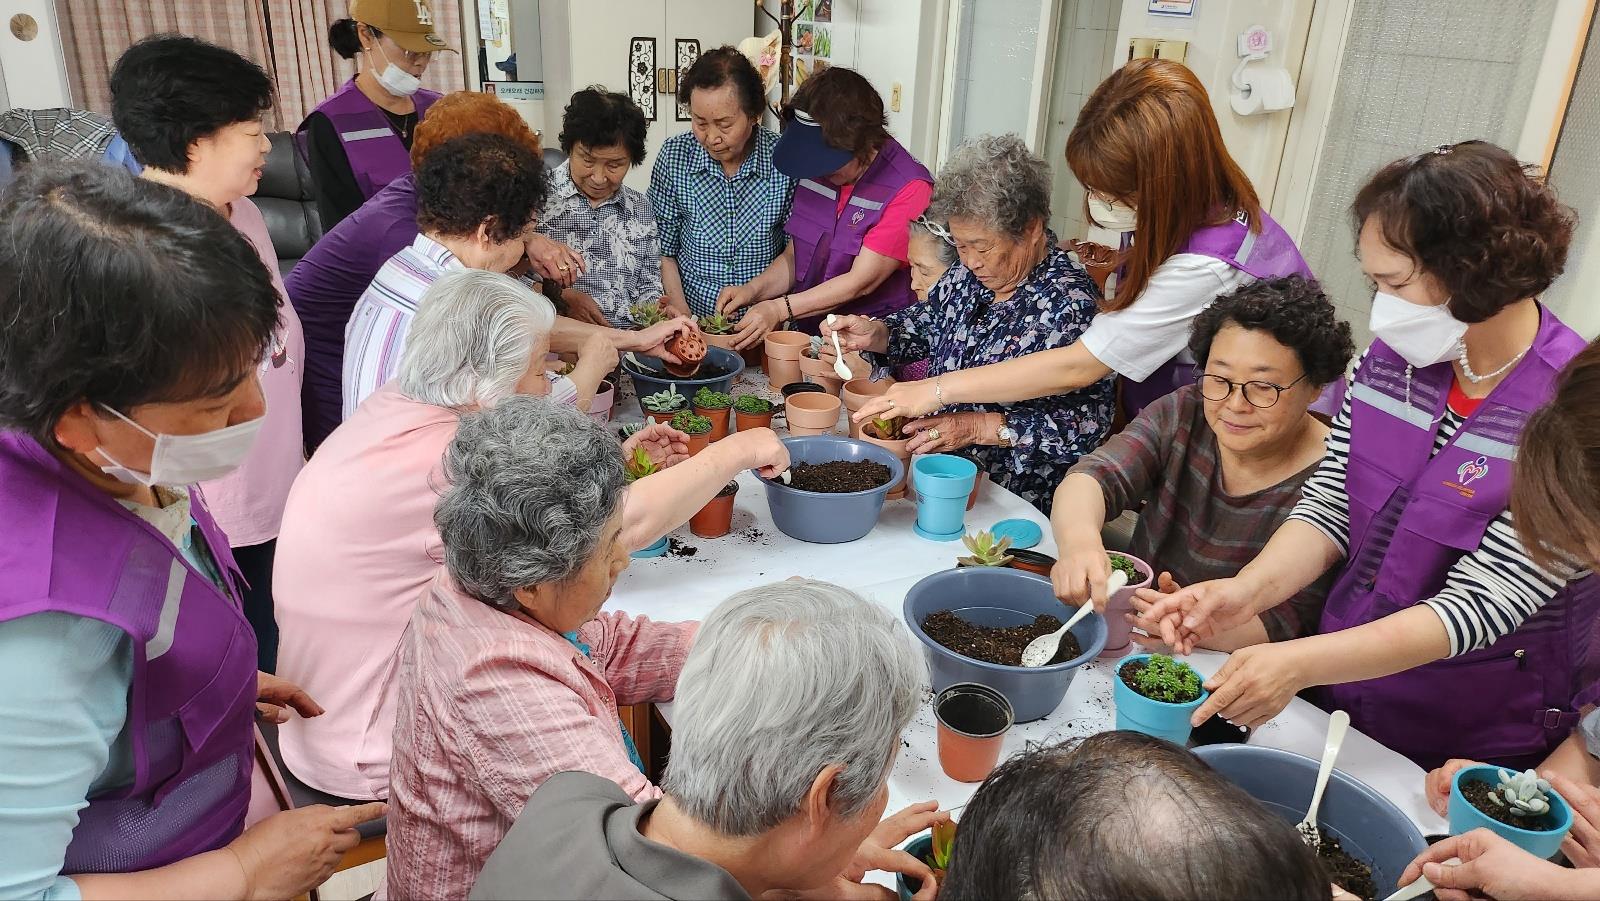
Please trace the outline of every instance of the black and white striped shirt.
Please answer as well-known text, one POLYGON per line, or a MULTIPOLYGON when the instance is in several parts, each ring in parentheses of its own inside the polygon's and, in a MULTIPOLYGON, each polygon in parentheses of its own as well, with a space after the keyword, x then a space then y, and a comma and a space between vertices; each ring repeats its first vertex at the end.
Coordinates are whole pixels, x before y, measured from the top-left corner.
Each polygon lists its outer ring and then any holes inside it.
MULTIPOLYGON (((1585 575, 1577 571, 1555 573, 1536 566, 1529 558, 1513 526, 1509 507, 1490 523, 1478 548, 1462 556, 1449 570, 1444 586, 1434 597, 1418 599, 1436 611, 1450 636, 1450 657, 1483 648, 1516 629, 1561 590, 1568 580, 1585 575)), ((1350 447, 1351 400, 1348 392, 1327 440, 1327 450, 1316 472, 1304 483, 1301 499, 1289 518, 1303 520, 1320 530, 1347 555, 1350 520, 1346 478, 1350 447)), ((1436 455, 1462 426, 1466 419, 1447 408, 1432 445, 1436 455)))

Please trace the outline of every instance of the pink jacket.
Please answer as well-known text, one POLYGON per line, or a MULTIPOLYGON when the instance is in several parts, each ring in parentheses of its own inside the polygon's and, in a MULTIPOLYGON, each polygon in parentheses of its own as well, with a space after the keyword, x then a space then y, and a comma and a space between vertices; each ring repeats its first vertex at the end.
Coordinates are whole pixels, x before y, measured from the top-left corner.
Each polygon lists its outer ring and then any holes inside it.
POLYGON ((660 622, 605 612, 579 630, 580 639, 592 647, 593 660, 584 657, 562 635, 507 615, 461 593, 443 570, 423 593, 402 643, 388 815, 387 896, 395 898, 465 898, 483 864, 516 819, 530 795, 552 774, 575 769, 610 778, 636 800, 656 798, 660 793, 629 760, 620 731, 617 706, 671 699, 697 624, 660 622))

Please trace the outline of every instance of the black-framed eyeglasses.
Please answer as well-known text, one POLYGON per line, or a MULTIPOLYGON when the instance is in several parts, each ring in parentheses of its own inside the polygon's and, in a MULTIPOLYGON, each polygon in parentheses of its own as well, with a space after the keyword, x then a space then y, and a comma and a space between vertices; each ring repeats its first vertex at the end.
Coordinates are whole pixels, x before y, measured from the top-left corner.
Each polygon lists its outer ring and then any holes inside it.
POLYGON ((1216 402, 1226 402, 1232 395, 1236 388, 1241 390, 1244 398, 1251 406, 1261 409, 1270 408, 1277 403, 1282 392, 1290 389, 1307 377, 1304 373, 1286 386, 1260 380, 1237 382, 1217 375, 1207 374, 1198 375, 1196 382, 1202 395, 1206 400, 1216 402))

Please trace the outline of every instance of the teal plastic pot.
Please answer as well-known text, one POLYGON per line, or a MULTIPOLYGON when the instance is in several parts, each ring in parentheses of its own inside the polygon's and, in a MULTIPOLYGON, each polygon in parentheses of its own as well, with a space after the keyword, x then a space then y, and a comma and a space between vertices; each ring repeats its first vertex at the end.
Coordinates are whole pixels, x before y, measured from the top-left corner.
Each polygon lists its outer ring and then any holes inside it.
POLYGON ((644 548, 630 553, 630 557, 634 559, 647 559, 662 556, 667 552, 669 544, 668 536, 664 536, 656 542, 644 548))
MULTIPOLYGON (((924 832, 903 845, 900 849, 924 862, 931 853, 932 841, 931 832, 924 832)), ((900 901, 910 901, 921 886, 920 881, 915 881, 908 885, 906 877, 902 874, 896 874, 896 883, 897 893, 900 901)))
POLYGON ((1131 662, 1148 660, 1152 654, 1137 654, 1124 658, 1113 673, 1113 682, 1117 729, 1135 731, 1166 740, 1180 746, 1186 746, 1191 731, 1190 716, 1210 695, 1203 687, 1199 697, 1192 701, 1182 704, 1164 702, 1145 697, 1129 688, 1120 677, 1121 668, 1131 662))
POLYGON ((964 517, 968 499, 973 489, 978 473, 976 464, 962 457, 944 454, 929 454, 916 457, 912 463, 912 479, 917 499, 916 533, 925 538, 938 541, 954 541, 965 533, 964 517))
POLYGON ((1555 855, 1572 826, 1573 814, 1567 802, 1553 790, 1549 790, 1550 810, 1544 817, 1550 828, 1544 831, 1529 830, 1503 823, 1481 812, 1464 797, 1460 789, 1464 781, 1483 781, 1493 786, 1499 783, 1499 767, 1481 764, 1460 769, 1453 778, 1448 806, 1448 818, 1451 835, 1458 835, 1476 828, 1486 828, 1536 857, 1547 859, 1555 855))

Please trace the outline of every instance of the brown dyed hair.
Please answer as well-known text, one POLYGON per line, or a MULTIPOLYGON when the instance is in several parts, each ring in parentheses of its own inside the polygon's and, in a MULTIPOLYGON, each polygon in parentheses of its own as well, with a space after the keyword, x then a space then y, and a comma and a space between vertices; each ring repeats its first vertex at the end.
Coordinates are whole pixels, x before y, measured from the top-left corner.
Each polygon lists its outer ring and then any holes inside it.
POLYGON ((889 137, 886 127, 887 121, 881 96, 864 77, 852 69, 841 67, 832 67, 808 78, 795 94, 785 111, 786 118, 792 117, 794 110, 804 111, 817 121, 828 144, 851 153, 859 160, 863 160, 886 143, 889 137))
POLYGON ((499 134, 512 139, 539 156, 542 152, 541 141, 518 113, 507 104, 492 95, 468 91, 459 91, 445 95, 430 107, 416 128, 410 152, 413 169, 419 169, 426 155, 437 146, 449 140, 463 135, 481 133, 499 134))
POLYGON ((1357 234, 1369 217, 1377 216, 1383 242, 1405 255, 1449 292, 1449 311, 1458 320, 1470 324, 1486 320, 1514 302, 1540 294, 1562 273, 1576 220, 1575 212, 1560 202, 1532 165, 1523 165, 1504 149, 1488 142, 1472 140, 1427 151, 1386 165, 1359 192, 1351 209, 1357 234))
POLYGON ((1522 541, 1534 562, 1549 569, 1558 562, 1592 568, 1600 564, 1594 550, 1600 547, 1600 415, 1600 340, 1574 358, 1561 376, 1553 399, 1530 417, 1522 435, 1511 494, 1512 518, 1522 541))
POLYGON ((1137 58, 1120 68, 1099 85, 1086 102, 1068 138, 1065 158, 1077 179, 1084 187, 1138 207, 1137 227, 1114 298, 1101 304, 1104 310, 1118 310, 1135 303, 1156 268, 1179 249, 1191 233, 1202 226, 1224 223, 1240 212, 1247 214, 1254 232, 1261 228, 1261 206, 1251 183, 1227 151, 1205 88, 1186 66, 1169 60, 1137 58))

